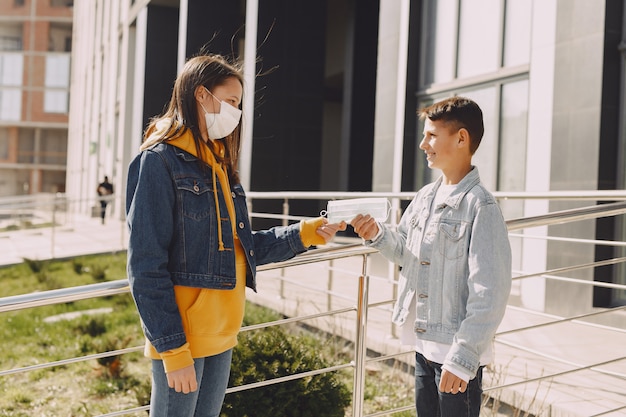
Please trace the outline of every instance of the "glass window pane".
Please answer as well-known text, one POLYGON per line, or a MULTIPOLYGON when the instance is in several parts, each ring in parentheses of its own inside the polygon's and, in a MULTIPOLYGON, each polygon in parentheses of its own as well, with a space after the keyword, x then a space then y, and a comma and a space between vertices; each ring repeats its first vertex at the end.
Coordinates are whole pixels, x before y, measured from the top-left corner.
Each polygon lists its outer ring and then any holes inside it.
POLYGON ((57 54, 53 55, 48 55, 46 59, 45 87, 56 87, 65 88, 69 87, 70 61, 70 54, 57 54))
POLYGON ((498 111, 496 88, 494 87, 461 92, 457 95, 472 99, 479 105, 483 113, 483 120, 485 129, 481 144, 472 159, 472 164, 478 167, 481 179, 484 185, 491 191, 496 191, 497 181, 498 155, 498 142, 497 121, 499 116, 498 111))
POLYGON ((44 97, 44 111, 47 113, 68 113, 68 93, 65 91, 46 91, 44 97))
POLYGON ((5 121, 17 121, 21 120, 21 112, 22 108, 21 103, 22 93, 20 89, 15 89, 5 88, 0 90, 0 120, 5 121))
POLYGON ((457 71, 460 78, 491 72, 499 68, 499 57, 501 4, 501 0, 461 0, 460 19, 458 65, 457 71))
POLYGON ((424 80, 423 84, 427 84, 446 82, 453 80, 455 76, 454 71, 456 48, 457 4, 457 0, 431 0, 426 5, 424 29, 425 47, 424 72, 424 80))
POLYGON ((0 54, 0 85, 5 86, 21 86, 23 77, 23 54, 14 54, 6 53, 4 54, 0 54))
POLYGON ((501 136, 499 189, 506 191, 525 191, 525 178, 528 106, 528 79, 516 82, 509 83, 502 86, 501 136))
MULTIPOLYGON (((499 191, 525 191, 525 179, 527 136, 528 98, 528 79, 516 82, 509 83, 502 86, 500 125, 500 154, 498 186, 499 191)), ((524 217, 524 201, 512 199, 500 201, 500 205, 505 218, 513 218, 524 217)))
POLYGON ((503 66, 514 66, 529 63, 530 49, 531 25, 531 8, 532 2, 525 0, 507 0, 505 19, 504 60, 503 66))

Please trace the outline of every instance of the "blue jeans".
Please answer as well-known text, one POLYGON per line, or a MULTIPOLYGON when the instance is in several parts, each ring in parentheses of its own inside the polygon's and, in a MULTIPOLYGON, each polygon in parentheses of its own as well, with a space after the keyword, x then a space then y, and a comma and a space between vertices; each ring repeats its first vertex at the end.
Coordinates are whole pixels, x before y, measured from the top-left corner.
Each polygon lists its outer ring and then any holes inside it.
POLYGON ((150 417, 219 417, 225 395, 229 377, 232 355, 232 349, 214 356, 202 358, 194 358, 194 365, 199 388, 195 392, 187 394, 177 392, 168 386, 167 379, 161 360, 152 360, 152 387, 150 413, 150 417))
POLYGON ((482 398, 482 373, 483 367, 480 367, 475 378, 469 381, 468 386, 465 392, 453 394, 440 392, 438 388, 441 377, 441 365, 427 360, 423 355, 416 353, 415 381, 415 399, 417 414, 418 417, 479 417, 482 398))

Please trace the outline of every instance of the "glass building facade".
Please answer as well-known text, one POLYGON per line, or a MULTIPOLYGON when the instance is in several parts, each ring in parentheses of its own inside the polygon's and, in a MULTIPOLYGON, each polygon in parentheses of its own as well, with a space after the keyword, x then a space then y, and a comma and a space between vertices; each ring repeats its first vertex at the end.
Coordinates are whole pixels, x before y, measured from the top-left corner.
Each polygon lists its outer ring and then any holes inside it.
MULTIPOLYGON (((90 197, 97 179, 108 174, 123 191, 126 167, 138 149, 146 122, 164 109, 177 71, 185 60, 204 47, 210 51, 241 57, 246 75, 244 102, 244 146, 241 170, 245 188, 252 191, 415 191, 439 175, 429 170, 419 146, 422 128, 416 110, 440 99, 458 94, 477 100, 485 115, 485 136, 474 159, 487 188, 500 192, 623 189, 626 181, 624 99, 625 59, 624 0, 559 1, 555 0, 330 0, 313 2, 301 0, 232 1, 190 0, 96 0, 74 4, 76 41, 73 49, 67 187, 69 197, 90 197)), ((579 238, 624 240, 626 228, 618 218, 529 230, 511 239, 515 255, 514 274, 528 273, 618 256, 620 250, 583 247, 570 243, 532 239, 553 235, 579 238)), ((515 285, 512 300, 528 308, 567 315, 626 302, 624 292, 565 285, 537 277, 515 285)), ((506 218, 529 216, 589 204, 585 202, 552 202, 545 200, 509 200, 500 202, 506 218)), ((622 269, 612 268, 582 271, 575 278, 626 283, 622 269)), ((322 208, 316 202, 293 203, 294 215, 312 215, 322 208)), ((257 210, 281 212, 281 203, 254 203, 257 210)), ((50 88, 63 88, 52 78, 50 88)), ((63 106, 58 99, 48 105, 63 106)))

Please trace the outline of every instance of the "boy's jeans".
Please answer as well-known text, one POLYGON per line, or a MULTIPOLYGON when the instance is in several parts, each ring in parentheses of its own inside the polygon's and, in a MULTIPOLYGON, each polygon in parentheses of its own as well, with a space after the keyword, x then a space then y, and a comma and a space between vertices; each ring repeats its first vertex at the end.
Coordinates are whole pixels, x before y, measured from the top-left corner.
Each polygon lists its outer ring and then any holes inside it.
POLYGON ((465 392, 453 394, 440 392, 438 388, 441 376, 441 365, 427 360, 420 353, 416 353, 415 384, 415 398, 417 414, 418 417, 479 417, 482 397, 482 374, 483 366, 480 367, 475 378, 469 381, 468 386, 465 392))
POLYGON ((161 360, 152 360, 152 390, 150 410, 150 417, 218 417, 221 411, 222 405, 224 399, 229 377, 232 355, 232 349, 220 354, 203 358, 194 358, 194 365, 199 388, 195 392, 187 394, 177 392, 168 386, 167 379, 161 360))

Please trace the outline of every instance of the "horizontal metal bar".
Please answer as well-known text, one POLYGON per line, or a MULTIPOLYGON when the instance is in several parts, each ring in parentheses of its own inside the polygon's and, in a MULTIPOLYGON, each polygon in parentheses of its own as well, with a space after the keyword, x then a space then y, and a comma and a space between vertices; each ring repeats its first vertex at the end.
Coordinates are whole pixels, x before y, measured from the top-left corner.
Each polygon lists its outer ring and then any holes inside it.
POLYGON ((241 328, 241 332, 248 331, 257 330, 269 327, 287 324, 297 322, 309 320, 317 318, 350 312, 356 311, 356 307, 350 307, 346 308, 327 311, 322 313, 318 313, 302 316, 293 317, 269 322, 252 325, 245 326, 241 328))
POLYGON ((2 371, 0 371, 0 377, 8 375, 37 370, 51 368, 96 359, 136 352, 143 351, 144 346, 138 346, 129 348, 83 356, 34 365, 2 371))
POLYGON ((122 416, 135 413, 138 412, 145 411, 149 411, 150 409, 150 405, 146 405, 146 406, 137 407, 129 409, 119 411, 95 416, 96 417, 113 417, 122 416))
POLYGON ((127 279, 119 280, 60 289, 54 290, 44 291, 0 298, 0 312, 14 311, 29 308, 64 303, 86 299, 120 294, 129 292, 129 285, 127 279))
POLYGON ((626 247, 626 242, 622 241, 599 240, 593 239, 588 239, 572 238, 553 236, 547 236, 535 235, 520 233, 509 233, 509 237, 525 239, 532 239, 550 241, 554 241, 574 243, 591 244, 596 245, 616 247, 626 247))
POLYGON ((622 406, 617 407, 619 408, 614 408, 598 414, 595 414, 589 417, 596 417, 605 416, 613 413, 618 411, 626 409, 626 405, 622 406))
MULTIPOLYGON (((509 334, 538 328, 567 322, 576 322, 583 318, 587 318, 605 314, 615 312, 626 309, 626 306, 621 306, 617 307, 611 308, 605 310, 588 313, 565 318, 551 315, 548 315, 552 318, 557 317, 557 319, 552 321, 509 330, 505 331, 497 332, 495 336, 501 336, 509 334)), ((525 309, 520 309, 520 311, 528 311, 525 309)), ((509 306, 506 308, 513 308, 515 307, 509 306)), ((580 322, 580 324, 586 324, 588 323, 580 322)), ((589 325, 594 326, 590 322, 589 325)), ((620 328, 615 330, 621 330, 620 328)))
POLYGON ((363 417, 372 417, 387 416, 395 414, 400 412, 407 411, 415 411, 415 406, 416 405, 413 404, 409 405, 392 409, 378 412, 371 414, 364 415, 363 417))
POLYGON ((617 215, 626 213, 626 200, 614 203, 604 204, 587 207, 571 209, 553 212, 542 215, 506 220, 508 230, 511 231, 534 227, 554 225, 563 223, 617 215))
POLYGON ((624 379, 626 379, 626 375, 601 369, 598 367, 625 360, 626 360, 626 356, 613 359, 588 365, 581 365, 574 362, 564 360, 560 357, 546 354, 536 350, 527 348, 520 345, 519 342, 510 342, 499 339, 496 339, 496 343, 498 343, 520 350, 548 359, 568 365, 572 366, 575 368, 565 371, 558 372, 539 377, 526 379, 519 381, 483 389, 483 392, 485 392, 507 388, 514 386, 540 381, 578 372, 584 370, 589 370, 600 373, 624 379))
POLYGON ((550 276, 554 274, 574 271, 576 270, 596 267, 609 265, 626 262, 626 257, 622 257, 618 258, 615 258, 599 261, 565 267, 552 269, 550 270, 528 274, 512 277, 513 280, 518 280, 536 277, 546 277, 544 278, 568 281, 586 285, 595 285, 603 287, 608 286, 612 288, 622 289, 626 289, 626 287, 618 284, 604 283, 605 282, 583 280, 579 279, 558 277, 550 276))
POLYGON ((331 372, 337 371, 342 369, 355 367, 351 362, 346 364, 333 366, 311 371, 294 374, 286 376, 248 384, 229 388, 226 390, 226 394, 262 387, 276 384, 293 380, 321 374, 331 372))

